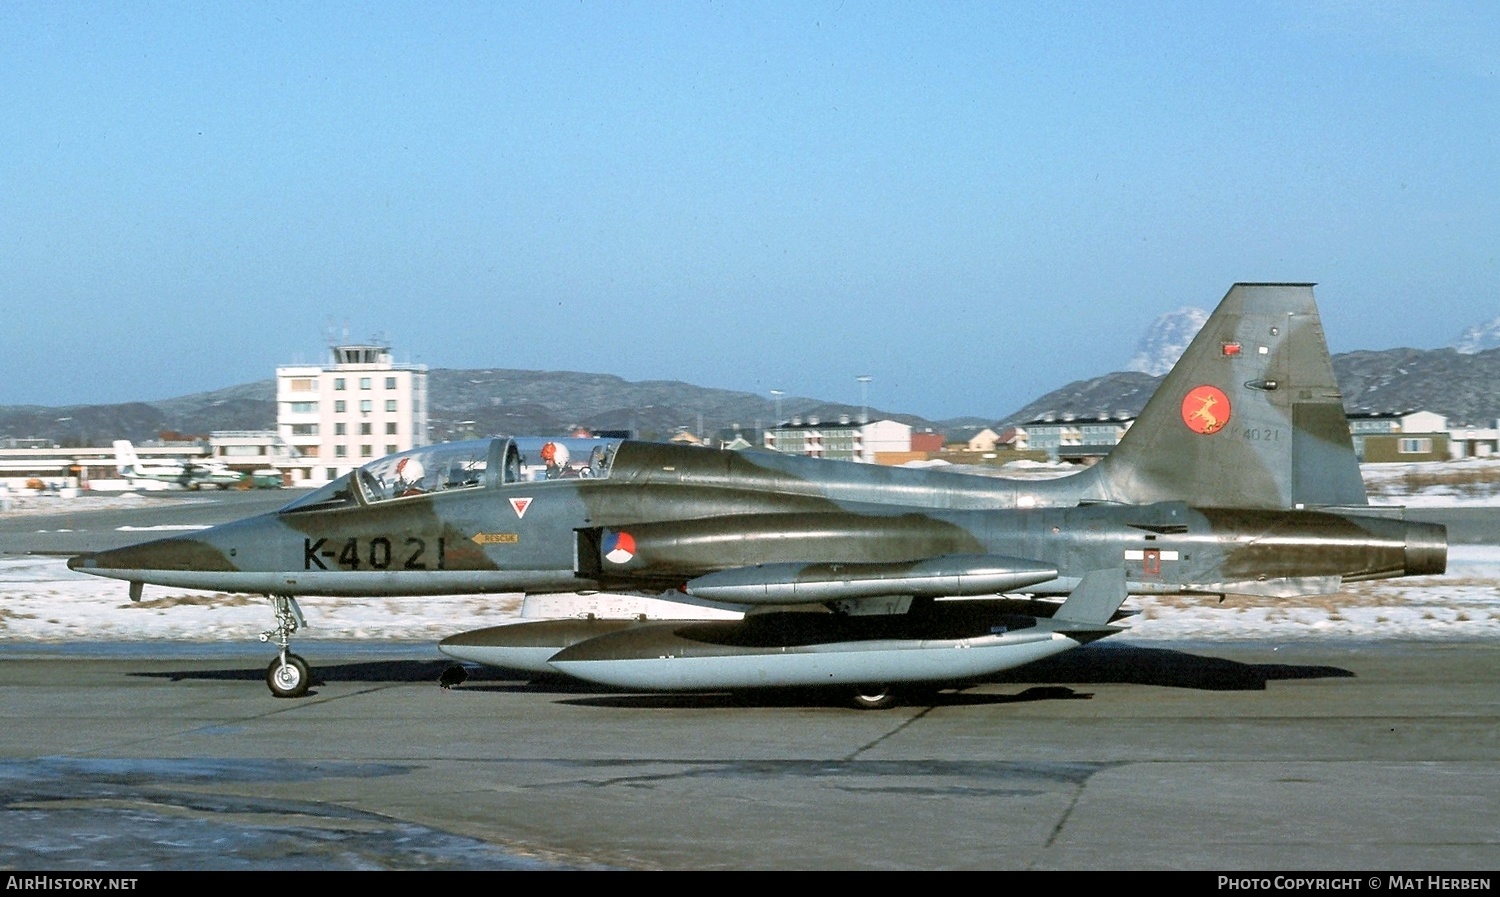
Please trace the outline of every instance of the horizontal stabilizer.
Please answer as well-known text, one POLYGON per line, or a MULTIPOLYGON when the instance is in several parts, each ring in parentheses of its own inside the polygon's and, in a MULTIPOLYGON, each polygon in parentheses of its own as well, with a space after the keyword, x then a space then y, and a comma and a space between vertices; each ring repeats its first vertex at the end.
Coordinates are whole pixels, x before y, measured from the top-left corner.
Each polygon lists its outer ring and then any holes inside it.
POLYGON ((1081 581, 1051 619, 1056 623, 1076 624, 1087 627, 1106 626, 1128 596, 1125 572, 1123 568, 1090 571, 1081 581))

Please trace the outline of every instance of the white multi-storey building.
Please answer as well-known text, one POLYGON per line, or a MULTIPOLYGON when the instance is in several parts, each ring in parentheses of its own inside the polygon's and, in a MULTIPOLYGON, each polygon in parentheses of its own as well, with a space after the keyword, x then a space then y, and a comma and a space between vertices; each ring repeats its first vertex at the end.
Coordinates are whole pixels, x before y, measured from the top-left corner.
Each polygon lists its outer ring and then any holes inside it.
POLYGON ((331 364, 322 366, 283 366, 277 368, 277 429, 280 439, 295 450, 291 477, 296 485, 315 485, 335 478, 375 458, 427 444, 428 400, 426 365, 394 364, 389 347, 377 344, 331 346, 331 364))
POLYGON ((780 452, 818 458, 876 463, 876 453, 895 452, 909 452, 911 447, 911 426, 890 420, 855 423, 845 414, 837 423, 821 423, 814 417, 804 424, 800 418, 766 430, 763 438, 765 447, 780 452))

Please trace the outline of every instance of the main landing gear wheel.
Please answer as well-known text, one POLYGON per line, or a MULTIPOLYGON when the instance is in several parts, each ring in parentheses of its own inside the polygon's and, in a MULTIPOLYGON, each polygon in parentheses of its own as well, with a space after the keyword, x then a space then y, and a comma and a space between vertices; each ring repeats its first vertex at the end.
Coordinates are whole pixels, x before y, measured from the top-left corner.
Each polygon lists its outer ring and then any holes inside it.
POLYGON ((852 695, 852 703, 856 708, 867 710, 886 709, 896 705, 896 696, 889 686, 881 684, 875 685, 865 685, 856 687, 852 695))
POLYGON ((296 654, 287 653, 272 660, 267 670, 266 679, 269 688, 275 696, 285 698, 294 698, 302 696, 307 692, 310 684, 310 670, 305 660, 296 654))

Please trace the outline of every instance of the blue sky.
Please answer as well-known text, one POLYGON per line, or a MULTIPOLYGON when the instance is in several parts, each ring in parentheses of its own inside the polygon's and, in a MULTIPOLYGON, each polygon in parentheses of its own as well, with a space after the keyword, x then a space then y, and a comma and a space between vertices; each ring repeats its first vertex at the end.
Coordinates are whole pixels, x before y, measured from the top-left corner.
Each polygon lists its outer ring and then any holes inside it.
POLYGON ((1002 416, 1063 383, 1120 369, 1155 316, 1189 304, 1211 309, 1233 281, 1315 281, 1332 350, 1447 346, 1465 326, 1500 316, 1500 5, 1489 3, 743 3, 7 3, 0 20, 0 404, 60 405, 159 399, 271 377, 275 365, 322 360, 327 334, 387 338, 399 359, 433 366, 589 371, 858 402, 857 374, 871 374, 870 405, 927 416, 1002 416))

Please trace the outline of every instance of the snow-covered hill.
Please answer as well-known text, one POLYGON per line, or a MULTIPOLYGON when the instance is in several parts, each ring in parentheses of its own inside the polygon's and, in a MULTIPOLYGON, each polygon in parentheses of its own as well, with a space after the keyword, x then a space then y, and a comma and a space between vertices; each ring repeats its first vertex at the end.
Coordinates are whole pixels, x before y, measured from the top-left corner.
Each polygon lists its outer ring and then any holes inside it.
POLYGON ((1200 308, 1184 307, 1157 318, 1138 342, 1135 353, 1127 364, 1126 369, 1158 376, 1167 373, 1186 349, 1208 318, 1210 313, 1200 308))

